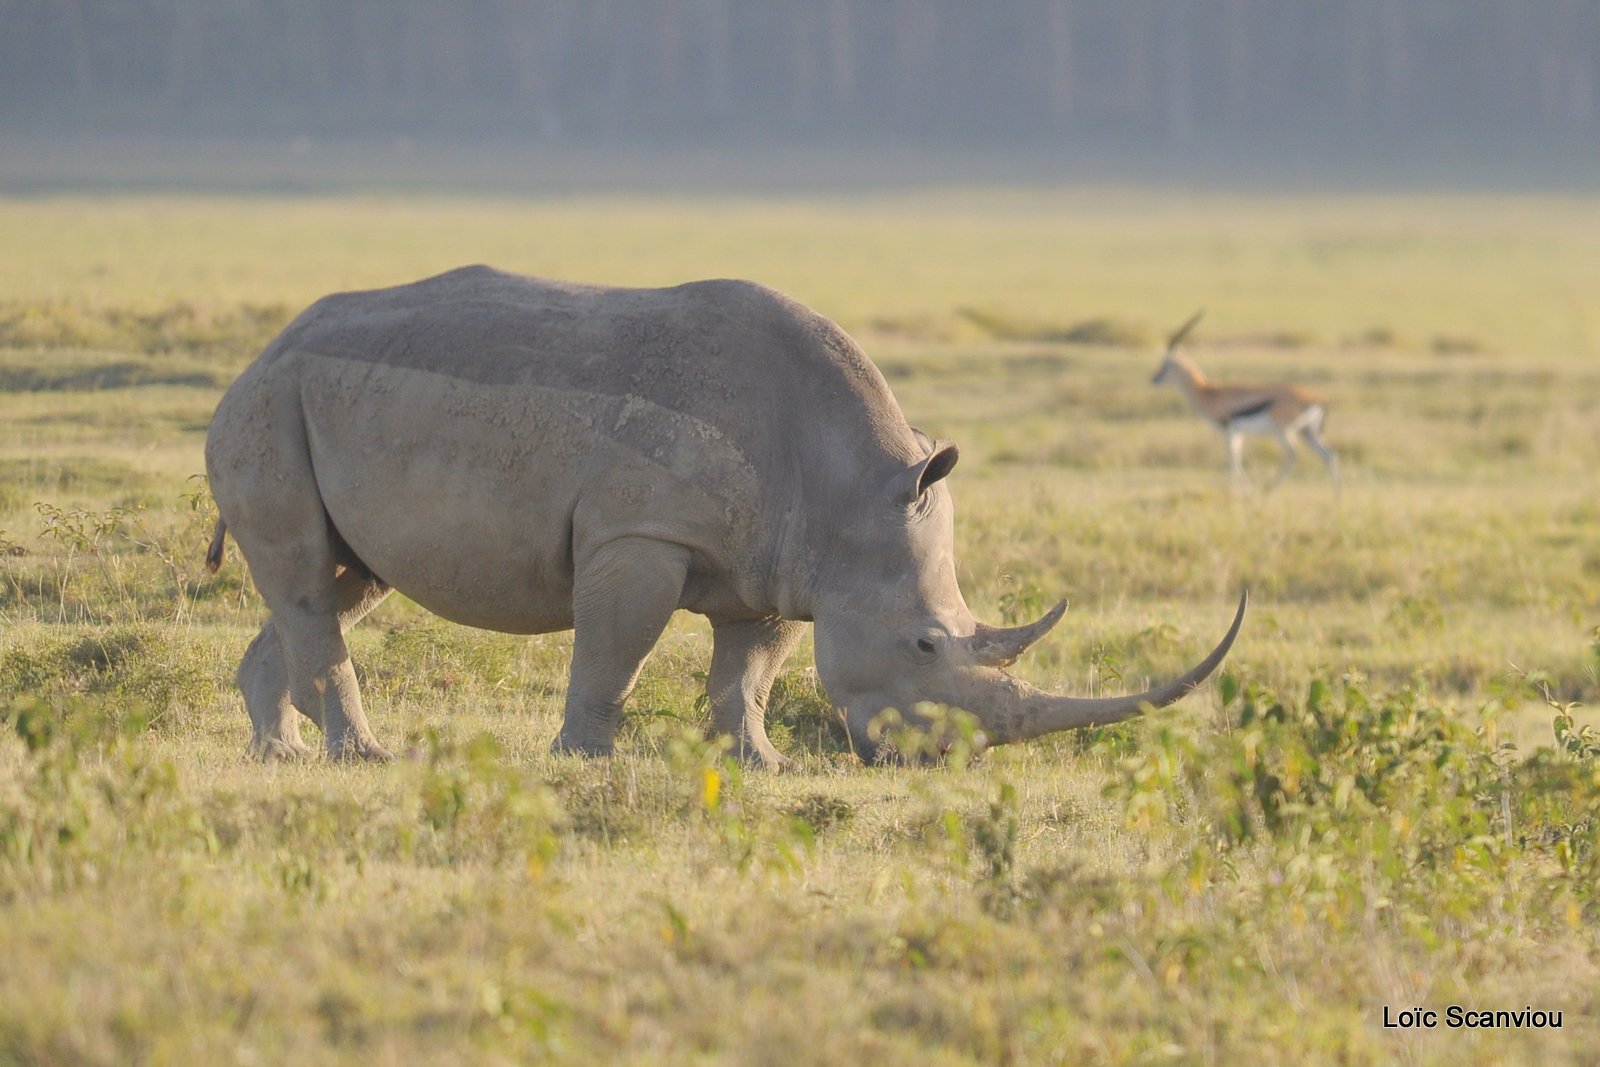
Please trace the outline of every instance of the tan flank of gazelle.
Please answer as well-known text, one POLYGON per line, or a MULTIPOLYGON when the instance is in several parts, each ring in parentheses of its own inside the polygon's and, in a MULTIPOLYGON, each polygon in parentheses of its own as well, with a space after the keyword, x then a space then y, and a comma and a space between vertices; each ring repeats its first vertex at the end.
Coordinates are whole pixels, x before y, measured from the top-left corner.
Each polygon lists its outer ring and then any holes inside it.
POLYGON ((1196 312, 1167 342, 1164 359, 1151 384, 1172 384, 1182 393, 1194 411, 1216 426, 1225 436, 1231 480, 1238 487, 1244 480, 1242 457, 1245 436, 1254 434, 1275 438, 1283 452, 1283 462, 1268 488, 1283 480, 1295 466, 1298 457, 1295 439, 1300 437, 1326 464, 1335 488, 1339 486, 1339 465, 1337 456, 1321 434, 1326 411, 1324 398, 1306 389, 1286 382, 1240 385, 1213 383, 1188 356, 1179 351, 1179 346, 1200 319, 1203 312, 1196 312))

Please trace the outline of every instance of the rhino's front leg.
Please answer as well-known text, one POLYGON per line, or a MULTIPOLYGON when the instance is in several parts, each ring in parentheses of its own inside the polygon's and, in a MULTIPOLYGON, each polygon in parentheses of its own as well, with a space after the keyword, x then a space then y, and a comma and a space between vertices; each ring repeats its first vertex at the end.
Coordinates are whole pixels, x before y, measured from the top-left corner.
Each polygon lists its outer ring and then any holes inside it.
POLYGON ((631 536, 612 541, 582 555, 576 567, 573 606, 574 639, 572 665, 563 726, 552 746, 553 750, 593 755, 610 755, 623 704, 634 687, 641 667, 677 607, 687 579, 690 553, 683 546, 631 536))
POLYGON ((733 737, 735 754, 743 761, 776 770, 789 762, 771 745, 764 726, 770 688, 787 658, 803 635, 806 624, 776 618, 713 622, 714 646, 707 687, 715 732, 733 737))

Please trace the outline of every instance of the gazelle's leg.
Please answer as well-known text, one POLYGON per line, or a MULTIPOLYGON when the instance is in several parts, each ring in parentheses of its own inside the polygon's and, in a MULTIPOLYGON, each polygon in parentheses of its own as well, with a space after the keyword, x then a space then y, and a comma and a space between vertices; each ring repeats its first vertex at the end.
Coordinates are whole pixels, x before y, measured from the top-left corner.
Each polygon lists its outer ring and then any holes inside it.
POLYGON ((1230 484, 1237 490, 1244 485, 1244 473, 1242 465, 1242 456, 1244 441, 1243 434, 1235 429, 1229 428, 1224 431, 1226 439, 1229 461, 1230 484))
POLYGON ((1283 460, 1277 473, 1269 485, 1268 489, 1274 488, 1290 474, 1296 465, 1298 457, 1297 451, 1289 434, 1282 430, 1278 430, 1274 435, 1283 452, 1283 460))
POLYGON ((1324 462, 1327 467, 1335 489, 1340 487, 1339 461, 1337 456, 1321 435, 1322 420, 1320 416, 1302 430, 1302 437, 1324 462))

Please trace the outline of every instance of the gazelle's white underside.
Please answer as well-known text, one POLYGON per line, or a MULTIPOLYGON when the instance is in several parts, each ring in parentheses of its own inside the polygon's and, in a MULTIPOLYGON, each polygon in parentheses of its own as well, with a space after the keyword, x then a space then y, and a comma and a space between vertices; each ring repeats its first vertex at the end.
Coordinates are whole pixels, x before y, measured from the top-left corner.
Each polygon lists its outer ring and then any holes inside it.
POLYGON ((1238 434, 1275 436, 1291 436, 1306 428, 1319 426, 1325 413, 1322 405, 1314 404, 1309 406, 1287 423, 1280 425, 1269 412, 1263 412, 1227 421, 1223 431, 1231 435, 1238 434))

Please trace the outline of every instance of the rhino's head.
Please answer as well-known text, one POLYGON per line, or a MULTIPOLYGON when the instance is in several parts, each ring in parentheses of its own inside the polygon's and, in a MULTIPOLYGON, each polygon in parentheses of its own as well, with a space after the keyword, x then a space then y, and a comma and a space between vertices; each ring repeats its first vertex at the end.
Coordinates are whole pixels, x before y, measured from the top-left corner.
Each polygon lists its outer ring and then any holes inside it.
POLYGON ((1002 629, 978 622, 967 607, 956 582, 952 502, 942 480, 955 465, 958 453, 953 443, 925 441, 927 456, 888 478, 878 499, 862 501, 842 527, 814 612, 817 668, 830 697, 844 712, 853 743, 865 758, 879 750, 867 727, 882 711, 893 708, 910 717, 919 703, 932 702, 966 710, 979 719, 984 741, 991 745, 1027 739, 1060 730, 1114 722, 1133 716, 1147 705, 1161 706, 1179 699, 1206 678, 1226 656, 1242 624, 1247 599, 1242 596, 1232 625, 1218 646, 1194 668, 1174 680, 1143 693, 1113 698, 1071 698, 1044 692, 1002 670, 1058 623, 1067 605, 1062 601, 1032 624, 1002 629))

